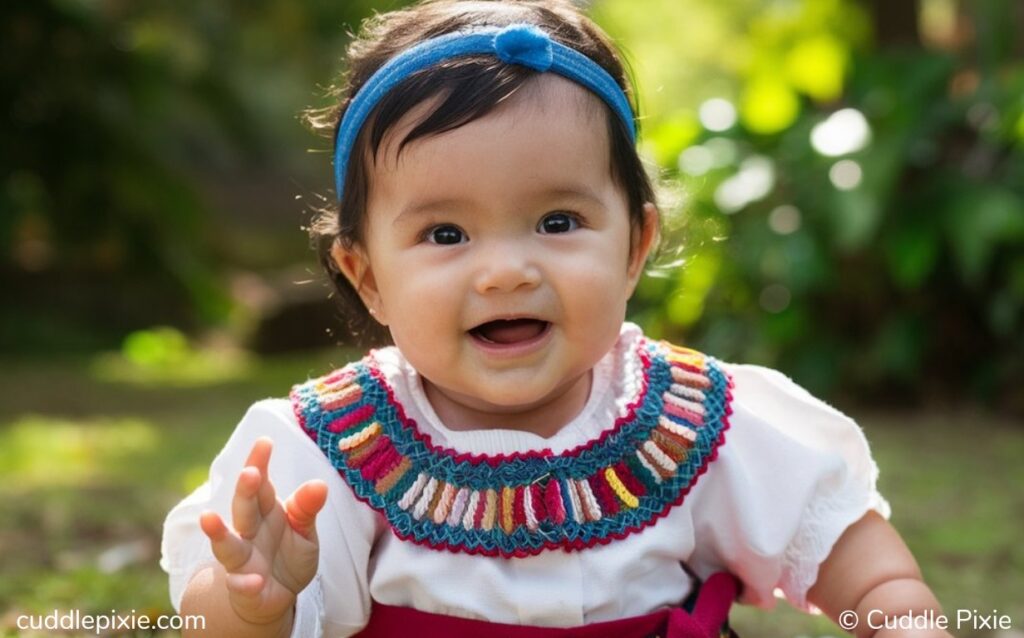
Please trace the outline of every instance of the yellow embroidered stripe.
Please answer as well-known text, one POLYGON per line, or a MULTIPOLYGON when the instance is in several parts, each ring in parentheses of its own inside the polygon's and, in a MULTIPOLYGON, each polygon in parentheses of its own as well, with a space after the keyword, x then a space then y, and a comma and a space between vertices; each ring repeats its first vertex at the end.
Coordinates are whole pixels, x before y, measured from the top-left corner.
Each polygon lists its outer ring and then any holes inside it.
POLYGON ((630 508, 634 508, 638 506, 639 502, 636 496, 631 493, 618 477, 613 468, 607 467, 604 474, 608 483, 615 492, 623 504, 630 508))

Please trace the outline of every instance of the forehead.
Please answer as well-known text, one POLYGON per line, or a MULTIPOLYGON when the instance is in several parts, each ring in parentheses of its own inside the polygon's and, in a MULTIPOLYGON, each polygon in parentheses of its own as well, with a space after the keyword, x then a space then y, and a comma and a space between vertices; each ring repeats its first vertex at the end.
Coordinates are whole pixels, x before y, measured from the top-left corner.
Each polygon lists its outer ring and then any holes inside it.
POLYGON ((385 135, 376 160, 370 163, 370 203, 406 204, 412 198, 434 198, 464 194, 467 198, 503 196, 512 197, 526 189, 588 183, 593 187, 611 182, 611 164, 606 108, 602 101, 580 85, 554 74, 539 74, 488 114, 453 130, 416 139, 399 150, 400 142, 437 107, 440 97, 418 105, 398 121, 385 135))

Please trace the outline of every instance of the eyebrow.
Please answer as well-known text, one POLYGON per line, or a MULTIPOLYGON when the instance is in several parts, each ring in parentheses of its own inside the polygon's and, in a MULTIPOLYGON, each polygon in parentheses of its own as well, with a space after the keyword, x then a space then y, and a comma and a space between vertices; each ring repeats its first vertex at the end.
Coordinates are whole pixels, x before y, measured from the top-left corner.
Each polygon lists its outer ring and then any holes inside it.
POLYGON ((420 202, 414 202, 403 208, 399 214, 395 218, 393 223, 397 224, 402 221, 433 210, 456 208, 464 204, 464 201, 456 198, 441 198, 439 199, 433 199, 420 202))
MULTIPOLYGON (((394 220, 395 225, 405 219, 434 210, 458 208, 465 205, 469 201, 457 198, 438 198, 418 202, 414 202, 404 207, 394 220)), ((584 186, 578 187, 569 185, 550 187, 539 191, 532 195, 533 199, 571 198, 585 200, 598 205, 603 205, 602 200, 589 188, 584 186)))

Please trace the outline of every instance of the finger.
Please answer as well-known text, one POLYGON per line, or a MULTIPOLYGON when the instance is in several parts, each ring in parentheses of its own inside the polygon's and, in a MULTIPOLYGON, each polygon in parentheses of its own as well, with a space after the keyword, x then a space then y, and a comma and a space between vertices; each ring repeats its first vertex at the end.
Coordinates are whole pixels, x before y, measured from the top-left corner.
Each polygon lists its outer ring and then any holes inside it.
POLYGON ((315 518, 326 502, 327 489, 326 483, 321 480, 312 480, 301 485, 287 500, 285 504, 285 510, 290 526, 297 532, 309 540, 315 538, 315 518))
POLYGON ((245 463, 246 466, 259 466, 265 463, 269 458, 273 444, 273 440, 263 435, 255 440, 245 463))
POLYGON ((234 528, 243 539, 251 539, 255 537, 262 519, 258 505, 257 494, 262 480, 259 469, 247 465, 242 471, 237 481, 235 494, 232 500, 232 520, 234 528))
POLYGON ((276 495, 273 485, 269 479, 269 460, 272 452, 273 440, 264 436, 257 439, 254 443, 246 462, 246 467, 256 467, 260 472, 262 478, 258 494, 258 504, 261 515, 266 517, 276 504, 276 495))
POLYGON ((243 540, 229 530, 217 513, 210 511, 204 511, 200 517, 200 527, 210 540, 213 553, 215 557, 224 567, 226 571, 231 572, 238 570, 248 561, 252 550, 251 544, 243 540))

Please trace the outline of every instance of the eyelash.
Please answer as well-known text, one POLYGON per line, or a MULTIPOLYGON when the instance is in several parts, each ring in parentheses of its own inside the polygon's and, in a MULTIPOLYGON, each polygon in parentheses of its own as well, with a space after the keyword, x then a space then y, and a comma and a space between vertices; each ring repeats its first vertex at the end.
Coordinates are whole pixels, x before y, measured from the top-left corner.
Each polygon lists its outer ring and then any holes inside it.
MULTIPOLYGON (((583 227, 583 223, 579 215, 568 211, 559 211, 547 214, 537 223, 537 231, 543 234, 563 234, 583 227), (570 222, 571 228, 562 232, 556 233, 543 233, 542 229, 545 222, 554 217, 564 217, 570 222)), ((438 224, 427 228, 420 234, 419 241, 442 246, 455 245, 463 243, 466 238, 466 234, 463 230, 452 224, 438 224), (445 243, 433 241, 434 233, 440 230, 454 230, 461 234, 460 241, 449 243, 445 243)))

